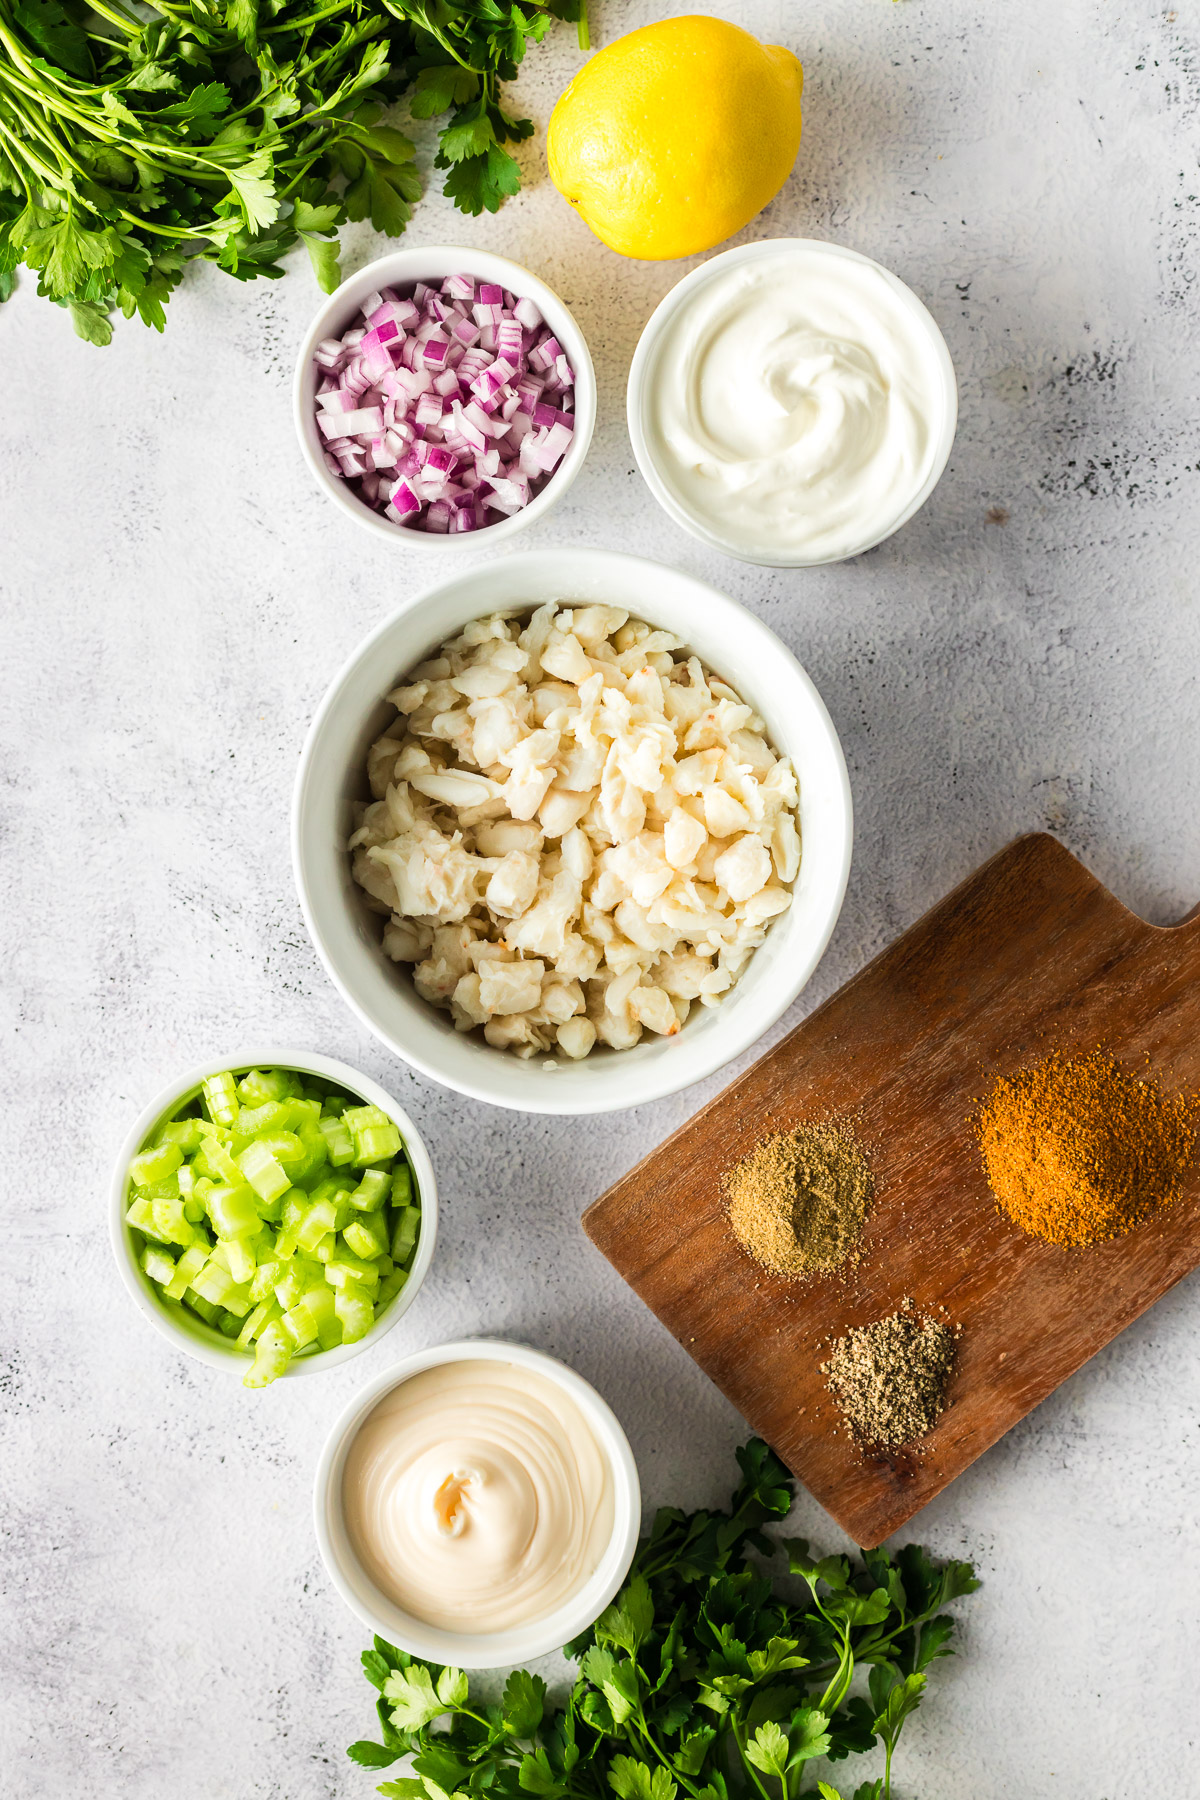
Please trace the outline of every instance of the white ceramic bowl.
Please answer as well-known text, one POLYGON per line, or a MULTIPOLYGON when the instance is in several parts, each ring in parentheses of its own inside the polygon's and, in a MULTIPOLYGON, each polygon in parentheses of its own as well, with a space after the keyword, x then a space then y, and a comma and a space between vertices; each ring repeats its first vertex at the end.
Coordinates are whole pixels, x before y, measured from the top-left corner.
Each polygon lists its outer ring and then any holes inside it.
POLYGON ((319 488, 346 516, 380 540, 436 555, 465 549, 492 550, 547 515, 572 485, 587 455, 596 419, 596 378, 586 341, 567 305, 543 282, 524 267, 493 253, 457 245, 403 249, 383 256, 345 280, 320 308, 300 346, 293 384, 293 417, 303 456, 319 488), (385 286, 404 288, 419 281, 438 282, 455 273, 467 273, 534 301, 566 352, 575 375, 575 424, 570 448, 546 484, 525 509, 475 532, 449 535, 413 530, 374 512, 326 468, 316 416, 317 371, 312 356, 319 341, 344 334, 367 295, 385 286))
POLYGON ((522 1111, 564 1114, 601 1113, 652 1101, 704 1078, 743 1052, 780 1017, 806 983, 826 946, 838 917, 849 871, 852 831, 849 783, 836 731, 810 678, 772 632, 737 603, 680 570, 614 552, 563 549, 506 556, 410 601, 369 636, 335 677, 318 709, 301 758, 293 804, 293 854, 300 899, 313 941, 333 981, 363 1022, 400 1057, 444 1085, 487 1102, 522 1111), (628 1052, 600 1048, 581 1061, 546 1067, 542 1059, 521 1060, 455 1030, 449 1015, 419 998, 408 970, 393 963, 382 950, 380 916, 367 910, 344 848, 353 828, 352 803, 366 796, 365 766, 368 747, 396 717, 383 698, 402 676, 469 621, 498 609, 524 609, 552 600, 612 602, 656 626, 671 630, 763 716, 774 748, 791 758, 798 772, 803 853, 791 908, 777 919, 737 983, 717 1008, 696 1008, 677 1037, 645 1039, 628 1052))
POLYGON ((957 420, 957 387, 952 361, 938 325, 920 299, 888 269, 857 252, 819 239, 768 239, 740 246, 715 256, 680 281, 661 301, 643 330, 632 361, 627 388, 627 423, 636 462, 656 501, 677 524, 703 542, 738 560, 771 567, 813 567, 859 555, 883 542, 915 515, 932 493, 944 471, 953 444, 957 420), (773 257, 789 247, 861 264, 876 271, 909 310, 919 330, 927 337, 937 375, 938 390, 932 397, 936 419, 935 450, 927 478, 892 522, 850 550, 835 556, 818 556, 780 551, 755 554, 721 536, 703 515, 686 507, 656 464, 647 427, 647 413, 654 387, 656 364, 667 328, 705 285, 730 268, 773 257))
POLYGON ((219 1332, 182 1310, 168 1308, 138 1264, 131 1231, 124 1219, 129 1201, 129 1164, 155 1127, 198 1093, 204 1080, 225 1069, 241 1075, 252 1068, 281 1068, 325 1078, 381 1108, 399 1127, 416 1180, 422 1208, 421 1228, 408 1280, 360 1341, 328 1350, 303 1353, 288 1362, 286 1377, 334 1369, 377 1343, 409 1309, 426 1276, 433 1257, 437 1231, 437 1190, 433 1167, 422 1138, 406 1112, 373 1080, 339 1061, 313 1053, 285 1048, 269 1048, 252 1053, 208 1061, 174 1080, 141 1113, 124 1140, 115 1166, 110 1199, 110 1236, 120 1275, 139 1312, 180 1350, 209 1365, 243 1377, 253 1360, 219 1332))
POLYGON ((352 1400, 336 1422, 321 1455, 315 1479, 314 1510, 317 1540, 331 1580, 345 1602, 368 1629, 410 1654, 445 1665, 473 1670, 518 1665, 562 1647, 590 1625, 617 1592, 629 1569, 640 1533, 641 1499, 637 1469, 626 1435, 611 1408, 584 1379, 554 1357, 515 1342, 483 1339, 446 1343, 409 1356, 379 1377, 352 1400), (346 1531, 342 1501, 343 1471, 350 1444, 371 1410, 388 1393, 409 1378, 431 1368, 468 1360, 508 1363, 534 1371, 565 1390, 590 1425, 613 1476, 614 1526, 607 1550, 590 1580, 555 1613, 502 1631, 470 1636, 433 1627, 404 1611, 379 1590, 360 1565, 346 1531))

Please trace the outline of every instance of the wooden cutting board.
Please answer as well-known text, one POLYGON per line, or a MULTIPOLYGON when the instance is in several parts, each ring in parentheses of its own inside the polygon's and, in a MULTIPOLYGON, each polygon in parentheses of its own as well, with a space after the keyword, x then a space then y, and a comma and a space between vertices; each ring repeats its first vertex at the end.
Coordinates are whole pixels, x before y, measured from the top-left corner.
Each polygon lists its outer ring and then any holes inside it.
POLYGON ((1051 836, 1022 837, 995 856, 584 1214, 585 1231, 752 1425, 853 1538, 871 1548, 889 1535, 1200 1261, 1200 1168, 1190 1173, 1184 1198, 1124 1239, 1085 1250, 1064 1251, 1026 1236, 998 1212, 985 1181, 968 1115, 991 1079, 1054 1050, 1085 1051, 1101 1043, 1134 1071, 1153 1070, 1168 1089, 1200 1087, 1200 917, 1159 929, 1134 916, 1051 836), (719 1178, 765 1134, 830 1114, 851 1115, 876 1172, 876 1196, 854 1272, 795 1285, 769 1275, 739 1249, 724 1218, 719 1178), (864 1456, 842 1426, 819 1369, 832 1337, 894 1311, 906 1295, 926 1314, 942 1307, 962 1331, 947 1410, 919 1451, 864 1456))

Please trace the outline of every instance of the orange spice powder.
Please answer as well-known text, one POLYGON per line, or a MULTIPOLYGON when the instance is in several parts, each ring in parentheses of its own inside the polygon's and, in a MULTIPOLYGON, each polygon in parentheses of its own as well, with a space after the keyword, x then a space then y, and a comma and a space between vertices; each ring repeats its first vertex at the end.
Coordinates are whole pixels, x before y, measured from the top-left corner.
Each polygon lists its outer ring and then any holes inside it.
POLYGON ((1056 1054, 1011 1076, 999 1078, 974 1118, 987 1178, 1002 1210, 1023 1230, 1062 1247, 1078 1247, 1118 1237, 1181 1196, 1183 1177, 1196 1149, 1196 1103, 1191 1096, 1164 1094, 1156 1082, 1127 1073, 1099 1048, 1087 1056, 1069 1059, 1056 1054))

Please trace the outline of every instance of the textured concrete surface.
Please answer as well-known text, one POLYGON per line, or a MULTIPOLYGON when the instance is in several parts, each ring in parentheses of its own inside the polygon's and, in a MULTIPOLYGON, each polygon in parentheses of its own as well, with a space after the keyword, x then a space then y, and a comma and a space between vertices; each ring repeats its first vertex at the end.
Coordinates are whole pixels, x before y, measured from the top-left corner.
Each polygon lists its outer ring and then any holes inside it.
MULTIPOLYGON (((501 1115, 416 1080, 365 1037, 326 982, 307 943, 287 868, 287 800, 307 719, 333 669, 384 611, 433 577, 337 520, 308 484, 287 416, 292 352, 317 298, 300 265, 285 282, 245 289, 203 272, 173 300, 165 339, 122 325, 106 352, 83 346, 26 282, 0 316, 3 640, 4 1210, 0 1361, 3 1604, 0 1763, 5 1800, 202 1795, 208 1800, 349 1800, 374 1788, 341 1754, 373 1717, 355 1662, 365 1636, 326 1584, 309 1525, 309 1483, 325 1430, 354 1387, 402 1351, 461 1332, 513 1333, 563 1355, 605 1391, 630 1429, 650 1503, 723 1495, 741 1421, 581 1239, 578 1211, 720 1085, 589 1125, 501 1115), (428 1289, 386 1345, 339 1374, 251 1395, 171 1351, 136 1317, 114 1274, 103 1221, 109 1162, 131 1115, 179 1066, 242 1040, 266 1037, 339 1054, 387 1082, 428 1134, 443 1185, 444 1237, 428 1289)), ((1146 917, 1167 923, 1200 899, 1197 555, 1200 68, 1194 11, 1104 0, 980 7, 963 0, 750 0, 714 9, 792 44, 806 63, 806 133, 793 179, 748 235, 815 233, 877 255, 916 287, 942 323, 961 377, 962 425, 950 469, 925 513, 873 555, 813 574, 757 572, 705 552, 661 517, 633 469, 622 417, 624 371, 643 320, 682 269, 617 262, 540 178, 540 136, 528 150, 529 186, 498 218, 466 223, 429 197, 410 237, 494 246, 542 272, 575 305, 601 372, 601 421, 587 471, 539 541, 624 545, 703 573, 765 617, 810 668, 844 737, 859 812, 855 870, 837 937, 795 1016, 819 1001, 989 852, 1022 829, 1048 825, 1146 917)), ((926 1800, 1186 1800, 1196 1792, 1195 1642, 1200 1412, 1195 1278, 1118 1340, 915 1522, 915 1536, 978 1560, 987 1586, 968 1607, 963 1649, 903 1745, 896 1790, 926 1800)), ((565 32, 530 62, 517 95, 542 126, 577 57, 565 32)), ((647 0, 594 0, 600 41, 668 10, 647 0)), ((839 1534, 804 1497, 798 1526, 831 1547, 839 1534)), ((349 267, 384 248, 357 228, 349 267)))

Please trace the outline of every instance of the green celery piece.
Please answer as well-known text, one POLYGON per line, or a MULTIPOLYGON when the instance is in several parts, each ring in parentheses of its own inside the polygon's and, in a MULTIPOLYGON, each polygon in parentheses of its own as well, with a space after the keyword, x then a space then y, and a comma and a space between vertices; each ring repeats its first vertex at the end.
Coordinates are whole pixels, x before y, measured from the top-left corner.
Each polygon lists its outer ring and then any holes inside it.
POLYGON ((273 1291, 276 1299, 282 1311, 290 1310, 302 1296, 306 1285, 302 1267, 298 1264, 288 1264, 284 1275, 275 1285, 273 1291))
POLYGON ((236 1283, 221 1303, 236 1319, 244 1318, 254 1307, 250 1299, 248 1284, 236 1283))
POLYGON ((225 1337, 235 1339, 239 1336, 240 1322, 238 1316, 225 1310, 220 1315, 217 1321, 218 1328, 225 1337))
POLYGON ((248 1238, 243 1235, 225 1239, 224 1244, 231 1274, 239 1284, 251 1284, 257 1269, 257 1261, 248 1238))
POLYGON ((339 1167, 352 1162, 355 1154, 354 1140, 349 1129, 341 1118, 329 1116, 321 1119, 319 1123, 319 1130, 326 1143, 329 1160, 333 1166, 339 1167))
POLYGON ((381 1279, 377 1264, 356 1257, 350 1252, 342 1250, 325 1265, 326 1279, 333 1285, 340 1288, 350 1283, 374 1290, 381 1279))
POLYGON ((264 1299, 246 1316, 237 1339, 238 1346, 243 1349, 249 1349, 253 1341, 269 1323, 281 1316, 278 1305, 273 1295, 264 1299))
POLYGON ((327 1145, 318 1125, 313 1120, 304 1120, 299 1124, 295 1133, 301 1147, 302 1154, 295 1160, 287 1164, 293 1181, 297 1182, 308 1181, 319 1174, 328 1164, 327 1145))
POLYGON ((321 1239, 329 1232, 337 1229, 337 1211, 331 1200, 322 1200, 310 1205, 297 1236, 297 1246, 302 1253, 312 1255, 321 1239))
POLYGON ((336 1294, 334 1303, 337 1317, 342 1327, 342 1341, 347 1344, 355 1342, 365 1336, 374 1322, 374 1306, 371 1298, 359 1287, 351 1281, 336 1294))
POLYGON ((183 1304, 196 1314, 205 1322, 211 1324, 215 1322, 219 1313, 219 1309, 217 1305, 208 1301, 190 1287, 183 1299, 183 1304))
POLYGON ((229 1269, 217 1260, 215 1252, 191 1282, 189 1289, 214 1306, 226 1306, 228 1297, 234 1290, 236 1285, 229 1269))
POLYGON ((284 1197, 282 1195, 269 1202, 259 1199, 258 1204, 258 1210, 261 1220, 271 1226, 278 1226, 281 1217, 284 1197))
POLYGON ((293 1130, 274 1130, 258 1134, 256 1141, 279 1162, 288 1167, 305 1160, 306 1156, 305 1146, 297 1132, 293 1130))
POLYGON ((234 1186, 214 1186, 205 1198, 208 1214, 219 1237, 224 1238, 239 1236, 257 1230, 261 1223, 253 1192, 249 1187, 243 1184, 234 1186))
POLYGON ((270 1202, 283 1196, 292 1184, 282 1165, 260 1139, 251 1142, 235 1161, 241 1178, 250 1184, 263 1201, 270 1202))
POLYGON ((160 1142, 176 1144, 185 1156, 192 1154, 199 1148, 203 1140, 200 1120, 194 1117, 170 1121, 161 1129, 160 1142))
POLYGON ((351 1132, 355 1148, 355 1165, 361 1166, 385 1160, 398 1154, 403 1146, 398 1128, 379 1108, 371 1104, 347 1109, 343 1116, 351 1132))
POLYGON ((257 1107, 242 1107, 235 1128, 235 1137, 239 1139, 252 1140, 268 1132, 292 1129, 295 1102, 288 1100, 270 1100, 257 1107))
POLYGON ((208 1216, 202 1199, 191 1197, 184 1202, 185 1217, 194 1225, 198 1224, 208 1216))
POLYGON ((197 1182, 197 1178, 192 1167, 189 1163, 184 1163, 176 1173, 176 1179, 180 1196, 187 1201, 194 1196, 197 1182))
POLYGON ((404 1161, 393 1170, 391 1188, 391 1204, 398 1208, 412 1204, 414 1197, 414 1185, 412 1171, 408 1164, 404 1161))
POLYGON ((327 1263, 337 1254, 337 1233, 330 1230, 319 1242, 314 1252, 315 1259, 322 1263, 327 1263))
POLYGON ((375 1168, 368 1168, 364 1173, 358 1187, 350 1194, 350 1203, 357 1211, 371 1213, 382 1207, 391 1187, 391 1179, 386 1171, 375 1168))
POLYGON ((409 1280, 409 1270, 402 1268, 394 1268, 389 1274, 385 1275, 381 1283, 375 1303, 377 1312, 381 1312, 409 1280))
POLYGON ((419 1234, 421 1213, 417 1206, 408 1206, 399 1214, 392 1237, 391 1252, 393 1259, 398 1265, 406 1263, 412 1254, 419 1234))
POLYGON ((152 1201, 139 1197, 132 1202, 125 1214, 126 1223, 145 1235, 165 1243, 155 1225, 152 1201))
POLYGON ((267 1101, 278 1101, 300 1096, 301 1082, 299 1077, 294 1071, 277 1070, 251 1070, 237 1083, 237 1092, 240 1099, 245 1105, 255 1107, 267 1101))
POLYGON ((203 1085, 203 1096, 212 1120, 219 1125, 232 1126, 235 1122, 239 1111, 237 1087, 232 1073, 226 1071, 208 1078, 203 1085))
POLYGON ((254 1363, 243 1379, 243 1385, 254 1389, 267 1385, 282 1375, 292 1357, 292 1344, 279 1319, 266 1324, 258 1338, 254 1363))
POLYGON ((225 1144, 215 1137, 211 1137, 206 1140, 201 1151, 197 1153, 197 1162, 203 1159, 215 1179, 221 1183, 236 1186, 244 1181, 244 1177, 238 1165, 225 1144))
POLYGON ((155 1199, 151 1204, 156 1234, 165 1240, 185 1248, 195 1241, 196 1230, 187 1217, 183 1201, 179 1199, 155 1199))
POLYGON ((386 1221, 381 1214, 369 1214, 351 1220, 343 1229, 343 1239, 354 1255, 366 1261, 372 1261, 386 1254, 389 1248, 389 1235, 386 1221))
POLYGON ((300 1300, 283 1314, 281 1322, 295 1349, 300 1350, 317 1339, 317 1323, 315 1317, 307 1304, 307 1296, 301 1296, 300 1300))
POLYGON ((142 1251, 140 1262, 143 1270, 151 1280, 164 1287, 171 1282, 175 1274, 175 1261, 165 1250, 155 1245, 147 1244, 142 1251))
POLYGON ((342 1325, 336 1311, 334 1290, 323 1283, 319 1286, 312 1287, 306 1292, 304 1303, 316 1321, 319 1349, 326 1350, 334 1347, 342 1341, 342 1325))
POLYGON ((208 1250, 206 1244, 194 1243, 182 1251, 175 1267, 174 1275, 164 1290, 167 1297, 173 1300, 182 1300, 193 1279, 204 1266, 208 1258, 208 1250))
POLYGON ((322 1103, 322 1115, 328 1117, 339 1117, 343 1115, 349 1104, 348 1098, 343 1094, 332 1092, 323 1096, 322 1103))
POLYGON ((251 1280, 250 1287, 251 1297, 256 1303, 266 1299, 274 1293, 275 1283, 284 1279, 285 1269, 285 1262, 270 1255, 268 1259, 259 1263, 251 1280))
POLYGON ((167 1142, 144 1150, 133 1157, 130 1166, 130 1178, 134 1185, 140 1188, 146 1187, 171 1175, 183 1163, 183 1153, 178 1144, 167 1142))

